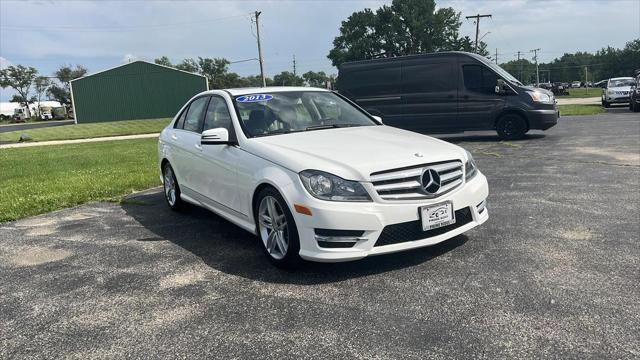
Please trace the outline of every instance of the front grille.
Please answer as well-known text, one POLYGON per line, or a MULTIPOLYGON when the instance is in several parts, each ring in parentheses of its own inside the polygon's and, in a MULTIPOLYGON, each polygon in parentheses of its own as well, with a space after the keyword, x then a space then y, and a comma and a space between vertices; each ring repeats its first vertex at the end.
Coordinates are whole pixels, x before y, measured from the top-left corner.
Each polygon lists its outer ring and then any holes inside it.
POLYGON ((372 173, 370 177, 373 185, 379 196, 385 200, 406 200, 435 198, 455 189, 463 183, 463 165, 461 161, 450 161, 419 165, 408 167, 377 172, 372 173), (439 190, 432 194, 429 194, 423 190, 421 179, 423 172, 428 168, 434 169, 439 175, 441 184, 439 190))
POLYGON ((470 208, 466 207, 455 212, 456 223, 427 231, 422 231, 422 222, 419 220, 396 224, 386 226, 377 240, 375 246, 382 246, 425 239, 446 233, 469 223, 472 221, 472 216, 470 208))

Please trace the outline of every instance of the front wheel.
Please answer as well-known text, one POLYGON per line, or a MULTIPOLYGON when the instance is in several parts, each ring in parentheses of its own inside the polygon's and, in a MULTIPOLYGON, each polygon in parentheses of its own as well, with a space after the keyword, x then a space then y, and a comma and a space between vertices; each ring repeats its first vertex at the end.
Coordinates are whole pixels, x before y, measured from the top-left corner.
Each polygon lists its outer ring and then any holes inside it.
POLYGON ((602 101, 602 105, 604 108, 608 108, 610 107, 610 103, 606 102, 607 101, 602 101))
POLYGON ((174 172, 170 164, 168 162, 162 167, 163 179, 163 187, 165 199, 170 208, 175 211, 183 210, 186 206, 186 205, 180 196, 181 192, 174 172))
POLYGON ((496 124, 496 130, 500 138, 507 140, 514 140, 523 138, 528 129, 525 119, 518 115, 514 114, 506 114, 499 118, 496 124))
POLYGON ((301 260, 299 254, 300 248, 298 231, 292 214, 282 196, 274 188, 266 188, 258 194, 257 205, 254 211, 259 237, 263 246, 262 247, 268 257, 274 265, 283 268, 295 268, 300 264, 301 260))

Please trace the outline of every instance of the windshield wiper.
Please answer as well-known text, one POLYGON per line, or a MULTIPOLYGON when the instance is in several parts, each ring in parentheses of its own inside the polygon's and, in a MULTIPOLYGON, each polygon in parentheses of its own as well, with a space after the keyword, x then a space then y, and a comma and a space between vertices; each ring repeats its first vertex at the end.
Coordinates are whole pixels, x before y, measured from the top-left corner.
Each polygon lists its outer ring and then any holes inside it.
POLYGON ((262 137, 266 136, 282 134, 286 134, 296 132, 300 132, 305 130, 296 129, 292 130, 293 129, 276 129, 278 130, 274 130, 267 133, 254 135, 253 137, 262 137))
POLYGON ((359 126, 361 125, 353 124, 326 124, 322 125, 318 125, 310 126, 306 128, 306 131, 320 130, 324 129, 337 128, 348 127, 359 126))

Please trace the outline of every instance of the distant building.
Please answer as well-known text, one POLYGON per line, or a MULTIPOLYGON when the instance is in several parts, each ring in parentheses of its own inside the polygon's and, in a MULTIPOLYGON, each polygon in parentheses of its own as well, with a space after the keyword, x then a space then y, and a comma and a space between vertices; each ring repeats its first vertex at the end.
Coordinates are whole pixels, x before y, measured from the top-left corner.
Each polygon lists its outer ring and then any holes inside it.
POLYGON ((80 78, 71 81, 71 93, 76 123, 106 122, 111 121, 173 117, 184 103, 193 96, 208 89, 207 79, 203 76, 144 61, 135 61, 120 66, 80 78))

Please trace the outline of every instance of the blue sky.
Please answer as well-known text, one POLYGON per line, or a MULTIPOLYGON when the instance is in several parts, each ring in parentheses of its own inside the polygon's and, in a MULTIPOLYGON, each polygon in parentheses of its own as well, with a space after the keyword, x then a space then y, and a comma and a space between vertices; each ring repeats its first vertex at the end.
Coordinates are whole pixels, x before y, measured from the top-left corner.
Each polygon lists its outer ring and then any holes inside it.
MULTIPOLYGON (((0 0, 0 65, 22 64, 36 67, 43 74, 50 75, 60 64, 82 64, 92 72, 119 65, 131 58, 150 60, 166 54, 175 63, 186 57, 224 57, 232 61, 257 57, 257 52, 249 14, 261 9, 261 31, 266 72, 270 76, 292 68, 292 56, 296 54, 298 71, 321 70, 331 73, 337 72, 326 57, 342 21, 353 12, 367 7, 375 9, 391 1, 360 0, 296 1, 273 0, 252 1, 15 1, 0 0)), ((479 13, 492 13, 494 18, 481 20, 481 35, 490 32, 484 38, 493 53, 497 47, 499 60, 515 58, 517 50, 524 51, 529 58, 529 49, 541 48, 540 61, 549 61, 565 52, 594 51, 606 46, 621 47, 628 41, 640 37, 640 0, 582 1, 555 1, 437 0, 438 7, 452 6, 464 16, 479 13)), ((231 64, 230 70, 245 75, 259 73, 257 61, 231 64)), ((463 19, 461 35, 474 36, 475 24, 463 19)), ((12 92, 0 89, 0 99, 6 101, 12 92)))

